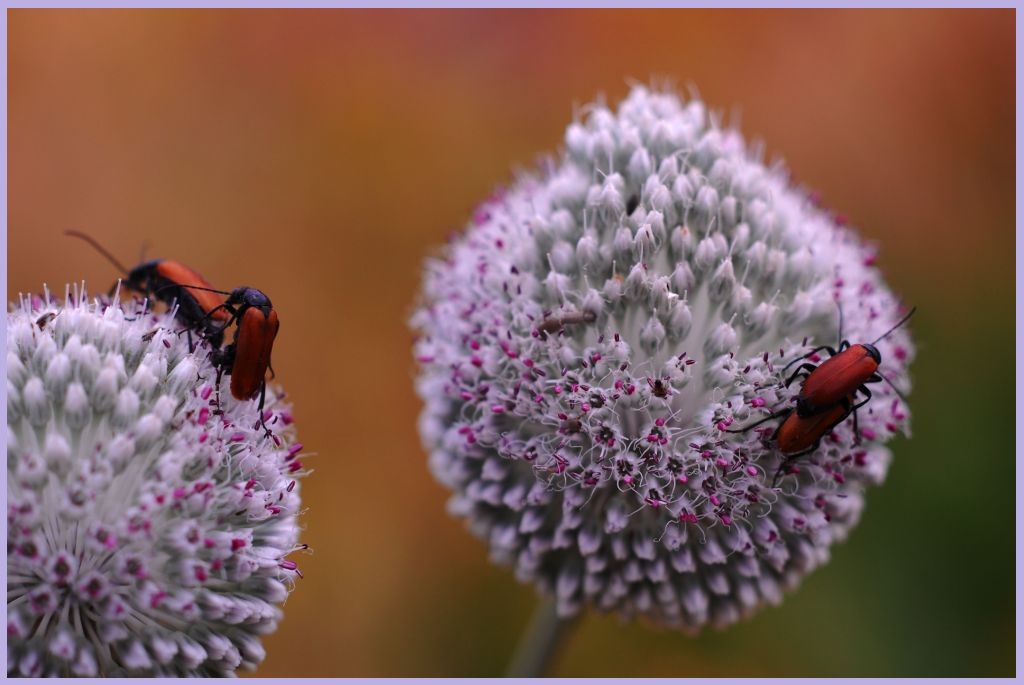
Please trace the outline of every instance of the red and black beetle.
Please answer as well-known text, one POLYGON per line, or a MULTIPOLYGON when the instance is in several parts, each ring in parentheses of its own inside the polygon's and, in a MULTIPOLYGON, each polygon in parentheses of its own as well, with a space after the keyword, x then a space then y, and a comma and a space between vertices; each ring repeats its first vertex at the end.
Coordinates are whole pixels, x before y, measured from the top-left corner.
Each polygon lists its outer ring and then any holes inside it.
MULTIPOLYGON (((855 397, 851 395, 841 402, 807 417, 800 416, 796 410, 790 410, 788 415, 778 427, 772 437, 775 441, 778 449, 785 457, 777 470, 773 480, 773 488, 789 464, 804 455, 814 452, 820 444, 821 440, 853 412, 856 425, 855 397)), ((853 432, 857 433, 856 426, 853 432)))
POLYGON ((259 391, 260 423, 263 423, 262 412, 265 400, 266 376, 268 369, 273 373, 271 362, 272 347, 279 329, 279 319, 270 299, 261 290, 243 286, 230 291, 227 299, 210 313, 221 311, 228 313, 224 329, 233 323, 237 324, 233 341, 222 349, 215 349, 211 355, 211 361, 217 369, 216 385, 219 394, 220 382, 224 374, 231 375, 231 395, 239 400, 249 400, 259 391))
MULTIPOLYGON (((820 346, 791 362, 783 369, 783 373, 794 364, 823 351, 829 352, 830 358, 817 365, 808 362, 800 365, 797 370, 785 383, 786 388, 798 377, 804 376, 797 402, 796 411, 800 417, 806 418, 844 402, 859 391, 866 398, 853 406, 853 410, 867 403, 872 395, 866 384, 888 380, 877 372, 881 362, 881 355, 875 345, 905 323, 916 312, 916 306, 888 331, 870 343, 854 344, 841 339, 837 350, 829 345, 820 346)), ((842 326, 840 314, 840 331, 842 326)))
POLYGON ((875 345, 905 323, 916 311, 916 306, 894 326, 871 343, 851 345, 848 340, 841 340, 842 318, 840 313, 840 344, 837 350, 828 345, 818 347, 787 365, 783 371, 823 350, 830 353, 830 358, 817 365, 809 362, 801 365, 785 383, 786 388, 798 377, 804 377, 795 407, 773 413, 741 429, 725 432, 741 433, 772 419, 785 417, 771 437, 785 458, 776 472, 773 487, 785 468, 796 459, 817 449, 822 439, 853 413, 854 420, 854 434, 859 441, 856 410, 870 401, 872 394, 865 384, 886 381, 902 399, 902 393, 877 371, 881 362, 881 355, 875 345), (864 399, 857 403, 857 392, 866 395, 864 399))
MULTIPOLYGON (((125 287, 162 301, 170 307, 177 305, 177 316, 186 326, 188 330, 194 329, 216 349, 223 343, 223 330, 228 324, 231 314, 220 308, 223 302, 215 288, 196 271, 176 261, 161 259, 148 260, 128 270, 115 257, 90 236, 79 231, 67 230, 66 235, 82 239, 91 245, 126 276, 122 281, 125 287)), ((116 282, 108 292, 112 296, 118 286, 116 282)))

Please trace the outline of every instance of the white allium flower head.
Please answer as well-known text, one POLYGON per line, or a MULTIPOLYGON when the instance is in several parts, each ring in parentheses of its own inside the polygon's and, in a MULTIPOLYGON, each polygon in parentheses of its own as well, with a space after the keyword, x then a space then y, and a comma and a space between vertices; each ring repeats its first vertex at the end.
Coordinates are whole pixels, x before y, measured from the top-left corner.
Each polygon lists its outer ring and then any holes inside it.
POLYGON ((273 437, 258 426, 257 402, 238 402, 226 391, 220 393, 222 415, 217 413, 213 383, 216 375, 204 346, 192 353, 172 316, 86 299, 83 291, 59 303, 48 297, 25 297, 7 316, 8 675, 26 676, 181 676, 232 675, 238 667, 252 668, 264 658, 260 637, 273 631, 298 568, 285 556, 299 548, 297 518, 300 505, 297 479, 304 474, 288 408, 271 388, 264 415, 273 437))
MULTIPOLYGON (((908 409, 889 383, 872 384, 873 400, 859 411, 859 442, 849 419, 838 426, 814 453, 794 462, 775 488, 772 480, 783 458, 770 437, 781 419, 742 433, 727 433, 792 405, 801 383, 782 388, 782 366, 817 345, 836 345, 840 309, 844 338, 869 343, 896 323, 903 312, 873 264, 873 252, 806 193, 792 186, 782 166, 766 167, 737 131, 721 127, 701 102, 635 87, 616 112, 597 103, 566 130, 564 154, 481 206, 468 229, 428 264, 420 307, 414 316, 419 393, 426 404, 419 425, 435 476, 453 492, 448 506, 487 542, 496 561, 514 566, 517 576, 556 598, 559 614, 569 617, 588 605, 627 616, 640 615, 693 633, 706 625, 725 626, 773 602, 828 557, 831 544, 844 538, 860 517, 864 486, 882 481, 891 457, 885 442, 908 429, 908 409)), ((913 351, 905 328, 878 342, 882 374, 900 390, 909 391, 906 369, 913 351)))

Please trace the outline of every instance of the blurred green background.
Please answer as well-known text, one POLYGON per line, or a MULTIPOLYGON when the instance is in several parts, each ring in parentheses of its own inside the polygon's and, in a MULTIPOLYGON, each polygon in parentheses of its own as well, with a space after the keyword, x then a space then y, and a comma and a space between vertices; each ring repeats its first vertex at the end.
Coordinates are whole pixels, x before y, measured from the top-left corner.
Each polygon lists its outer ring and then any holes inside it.
POLYGON ((8 296, 81 279, 104 291, 117 274, 86 245, 61 236, 66 228, 85 229, 131 263, 148 240, 150 255, 184 260, 222 287, 251 283, 271 294, 283 322, 273 362, 294 401, 300 434, 316 471, 304 485, 306 540, 316 551, 298 559, 306 576, 288 601, 282 628, 268 640, 263 676, 499 676, 534 603, 533 591, 487 562, 485 548, 444 513, 445 491, 430 477, 414 426, 420 405, 412 390, 411 334, 406 327, 424 259, 514 169, 557 147, 574 108, 602 93, 615 103, 628 91, 627 78, 693 82, 711 106, 740 111, 745 135, 763 138, 795 174, 880 246, 880 263, 894 289, 921 309, 911 325, 919 348, 912 401, 914 438, 897 442, 888 484, 871 492, 861 526, 784 604, 731 629, 694 638, 597 615, 587 616, 568 644, 555 674, 573 676, 1011 676, 1015 673, 1014 552, 1014 205, 1014 11, 188 11, 10 10, 9 15, 8 296))

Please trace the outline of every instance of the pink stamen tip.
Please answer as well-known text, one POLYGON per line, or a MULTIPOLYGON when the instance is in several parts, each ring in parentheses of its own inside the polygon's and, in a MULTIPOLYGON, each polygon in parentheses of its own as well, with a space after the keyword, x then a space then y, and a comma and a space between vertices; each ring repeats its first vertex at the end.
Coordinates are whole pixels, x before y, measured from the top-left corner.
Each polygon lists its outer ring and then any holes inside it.
POLYGON ((710 499, 711 503, 716 506, 719 506, 721 503, 717 495, 712 494, 709 499, 710 499))
POLYGON ((234 432, 229 438, 229 442, 239 442, 244 441, 246 437, 246 433, 242 432, 234 432))
POLYGON ((203 400, 207 400, 213 392, 213 387, 208 385, 202 389, 200 396, 203 400))
POLYGON ((748 466, 745 471, 751 476, 756 476, 758 472, 756 468, 752 466, 748 466))
POLYGON ((158 608, 163 599, 167 596, 167 593, 163 591, 158 591, 151 597, 150 602, 150 607, 154 609, 158 608))

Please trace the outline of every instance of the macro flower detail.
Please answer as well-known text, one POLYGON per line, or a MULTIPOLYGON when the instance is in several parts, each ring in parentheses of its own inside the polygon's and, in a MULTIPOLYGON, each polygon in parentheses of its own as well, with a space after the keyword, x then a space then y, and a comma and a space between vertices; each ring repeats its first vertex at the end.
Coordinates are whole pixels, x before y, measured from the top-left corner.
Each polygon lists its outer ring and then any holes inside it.
POLYGON ((793 186, 782 165, 766 166, 737 131, 721 127, 701 102, 635 87, 616 112, 596 104, 566 130, 564 153, 481 205, 468 228, 427 264, 421 302, 411 322, 417 331, 418 391, 425 403, 419 426, 434 475, 452 491, 448 508, 488 544, 493 557, 555 599, 560 616, 572 616, 587 606, 649 619, 693 633, 708 624, 722 628, 773 602, 828 558, 830 546, 847 535, 861 514, 865 486, 883 481, 891 456, 885 442, 909 429, 907 368, 914 351, 904 327, 877 342, 885 382, 871 385, 872 400, 858 411, 859 435, 847 419, 825 436, 817 450, 788 464, 775 487, 772 480, 784 459, 771 437, 783 417, 744 431, 744 427, 793 406, 801 382, 784 387, 786 365, 820 345, 837 345, 840 316, 843 336, 854 342, 873 342, 905 314, 874 265, 874 254, 842 221, 817 205, 812 194, 793 186))
POLYGON ((274 631, 298 569, 287 557, 298 545, 299 479, 304 473, 290 415, 279 391, 269 389, 264 417, 273 435, 261 428, 255 402, 237 402, 226 392, 216 393, 208 348, 200 346, 193 352, 170 314, 153 314, 136 302, 124 306, 75 294, 58 303, 49 297, 25 297, 9 312, 7 325, 8 507, 8 674, 22 676, 231 676, 239 667, 252 668, 264 658, 260 637, 274 631))

